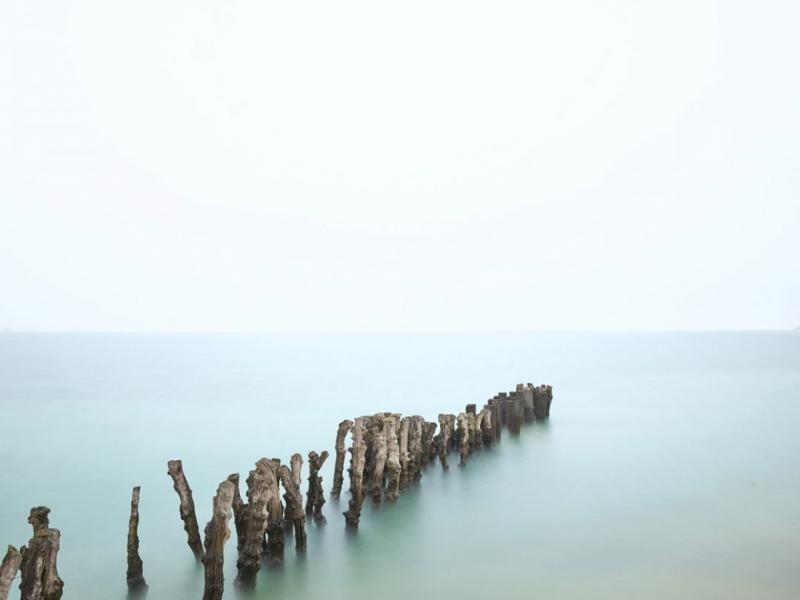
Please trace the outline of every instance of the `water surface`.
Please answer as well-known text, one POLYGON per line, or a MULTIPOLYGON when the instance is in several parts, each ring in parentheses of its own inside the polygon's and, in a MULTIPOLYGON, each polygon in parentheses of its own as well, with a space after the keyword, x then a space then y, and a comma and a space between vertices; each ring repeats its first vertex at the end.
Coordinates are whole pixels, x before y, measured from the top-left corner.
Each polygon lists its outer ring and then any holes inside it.
MULTIPOLYGON (((165 462, 181 457, 195 497, 201 529, 209 517, 212 497, 219 482, 234 471, 245 475, 259 456, 288 458, 293 452, 332 450, 337 423, 343 418, 388 410, 434 418, 440 412, 456 412, 524 382, 553 384, 555 395, 550 422, 526 427, 517 439, 505 434, 499 447, 475 456, 465 469, 430 467, 419 487, 404 494, 396 504, 375 510, 367 502, 358 536, 345 535, 342 515, 347 499, 326 504, 327 527, 308 526, 308 553, 296 559, 288 537, 285 567, 261 572, 256 597, 290 599, 331 598, 529 598, 552 599, 645 598, 796 599, 800 591, 800 335, 790 333, 403 335, 266 335, 0 334, 0 466, 0 544, 23 545, 31 535, 26 518, 31 505, 51 506, 51 524, 63 532, 59 566, 67 599, 110 600, 125 597, 125 547, 131 486, 142 485, 140 538, 150 600, 192 600, 202 596, 202 576, 187 546, 165 462)), ((235 533, 225 554, 228 587, 235 576, 235 533)), ((331 483, 332 458, 323 473, 326 493, 331 483)))

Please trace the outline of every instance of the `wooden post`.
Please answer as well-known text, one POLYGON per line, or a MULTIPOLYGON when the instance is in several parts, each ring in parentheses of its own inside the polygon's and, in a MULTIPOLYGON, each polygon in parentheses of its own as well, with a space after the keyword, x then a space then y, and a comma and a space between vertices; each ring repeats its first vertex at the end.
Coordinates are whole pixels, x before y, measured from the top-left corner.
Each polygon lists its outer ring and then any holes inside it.
POLYGON ((240 477, 237 472, 228 476, 227 480, 231 482, 234 487, 232 505, 233 515, 237 539, 237 552, 240 556, 245 541, 246 533, 246 506, 240 494, 239 485, 240 477))
POLYGON ((507 416, 508 428, 511 435, 518 435, 520 432, 522 417, 522 398, 515 394, 507 400, 507 416))
POLYGON ((295 537, 295 548, 298 553, 304 552, 306 548, 305 515, 302 503, 302 495, 299 484, 300 476, 300 466, 303 460, 299 454, 294 454, 291 460, 292 468, 291 472, 286 465, 282 465, 279 469, 279 478, 285 491, 284 498, 286 502, 286 517, 292 520, 295 537))
POLYGON ((467 404, 465 408, 465 413, 467 414, 471 414, 476 415, 476 404, 467 404))
POLYGON ((318 475, 329 455, 327 451, 317 454, 314 450, 308 453, 309 465, 309 471, 306 509, 306 514, 313 517, 316 524, 320 525, 325 523, 325 518, 322 512, 322 508, 325 503, 324 493, 322 485, 322 477, 318 475))
POLYGON ((268 485, 268 496, 267 507, 268 511, 267 528, 267 540, 266 545, 267 553, 271 563, 277 565, 283 563, 285 542, 283 515, 283 507, 280 501, 279 478, 280 461, 276 459, 268 460, 262 459, 269 470, 268 485))
POLYGON ((365 417, 359 417, 354 421, 351 454, 350 478, 351 486, 351 497, 348 510, 344 513, 347 529, 357 529, 359 524, 360 516, 364 498, 363 474, 364 470, 366 447, 364 438, 365 432, 365 417))
POLYGON ((23 546, 20 552, 22 559, 20 566, 21 575, 20 600, 60 600, 64 585, 57 572, 57 556, 60 546, 60 530, 49 528, 48 515, 51 509, 41 506, 32 508, 28 520, 33 527, 34 533, 27 546, 23 546))
POLYGON ((410 457, 408 477, 408 485, 414 484, 420 481, 423 474, 422 470, 423 464, 423 445, 422 441, 423 437, 424 421, 423 417, 416 415, 410 418, 409 430, 408 449, 410 457))
POLYGON ((478 415, 476 424, 478 431, 478 435, 481 436, 483 446, 487 448, 491 446, 494 441, 493 423, 492 419, 493 415, 492 408, 486 404, 478 415))
POLYGON ((534 411, 536 420, 543 420, 547 418, 548 412, 548 395, 546 386, 539 386, 533 389, 533 393, 534 411))
POLYGON ((368 485, 368 493, 372 496, 373 500, 376 504, 380 504, 383 495, 384 475, 388 453, 388 442, 386 428, 386 415, 378 414, 369 424, 370 437, 373 447, 373 466, 368 485))
POLYGON ((437 427, 437 423, 424 421, 422 425, 423 426, 422 443, 422 463, 423 467, 427 466, 436 455, 436 449, 434 443, 434 438, 437 427))
POLYGON ((523 419, 525 423, 530 423, 534 421, 534 392, 532 384, 529 383, 524 386, 522 390, 523 402, 523 419))
POLYGON ((187 542, 195 557, 199 562, 202 558, 204 553, 203 546, 200 536, 191 489, 189 486, 184 473, 181 460, 170 460, 168 463, 168 473, 173 480, 175 490, 178 494, 180 499, 180 506, 179 508, 180 516, 184 524, 184 528, 187 534, 187 542))
POLYGON ((469 428, 467 414, 462 412, 457 416, 460 459, 459 466, 465 466, 470 450, 469 428))
POLYGON ((409 450, 409 436, 411 421, 411 417, 403 417, 400 422, 399 439, 399 455, 401 467, 400 484, 400 490, 401 492, 407 488, 409 484, 409 468, 411 460, 411 456, 409 450))
MULTIPOLYGON (((268 512, 268 503, 270 498, 273 474, 266 458, 262 458, 255 464, 256 468, 250 471, 247 480, 247 504, 241 503, 238 509, 234 509, 238 514, 235 521, 237 529, 237 546, 238 552, 236 586, 243 589, 252 589, 255 585, 257 573, 260 569, 264 537, 267 528, 268 512)), ((233 487, 232 508, 237 495, 237 487, 233 487)), ((227 479, 233 486, 232 475, 227 479)), ((238 475, 234 476, 238 483, 238 475)))
POLYGON ((138 534, 140 486, 133 487, 132 495, 127 542, 127 584, 130 597, 144 594, 148 588, 143 573, 143 563, 139 554, 139 539, 138 534))
POLYGON ((488 400, 487 404, 491 412, 491 420, 492 426, 493 442, 499 442, 501 438, 500 406, 496 397, 492 399, 488 400))
POLYGON ((451 420, 452 415, 444 414, 439 414, 438 419, 440 427, 439 450, 439 454, 440 462, 444 470, 450 469, 449 468, 447 457, 450 445, 450 439, 452 435, 451 420))
POLYGON ((333 486, 331 490, 331 497, 339 499, 342 486, 344 480, 343 473, 346 449, 345 440, 347 434, 352 428, 353 422, 346 419, 339 423, 336 436, 335 447, 336 454, 333 478, 333 486))
POLYGON ((224 592, 224 544, 230 536, 228 523, 232 515, 232 504, 234 496, 234 486, 231 481, 225 480, 219 484, 217 493, 213 500, 213 508, 211 520, 206 524, 205 531, 204 553, 202 560, 205 571, 205 584, 203 600, 221 600, 224 592))
POLYGON ((386 499, 391 502, 395 501, 399 495, 401 472, 399 437, 398 428, 399 414, 392 414, 384 419, 387 443, 387 459, 386 464, 387 476, 386 499))
MULTIPOLYGON (((294 484, 300 494, 301 502, 298 508, 302 509, 302 494, 299 490, 301 489, 301 474, 303 461, 302 457, 298 452, 291 456, 290 463, 291 469, 290 476, 294 484)), ((287 532, 293 529, 296 519, 293 515, 297 512, 296 507, 291 504, 294 502, 294 495, 288 492, 283 496, 285 501, 284 520, 284 527, 287 532)), ((283 480, 281 472, 281 481, 283 480)))
POLYGON ((9 591, 19 569, 22 560, 22 556, 18 550, 13 546, 9 545, 5 556, 0 567, 0 600, 8 600, 9 591))

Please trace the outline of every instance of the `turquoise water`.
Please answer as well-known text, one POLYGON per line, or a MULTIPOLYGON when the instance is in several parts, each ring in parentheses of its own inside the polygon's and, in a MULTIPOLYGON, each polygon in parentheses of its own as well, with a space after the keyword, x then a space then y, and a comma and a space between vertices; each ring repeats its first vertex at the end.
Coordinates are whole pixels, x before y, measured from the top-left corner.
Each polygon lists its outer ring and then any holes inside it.
MULTIPOLYGON (((125 549, 131 486, 142 485, 140 545, 151 600, 198 599, 202 593, 202 576, 187 546, 165 462, 182 458, 203 529, 217 484, 231 472, 246 473, 257 459, 332 448, 338 420, 388 409, 433 418, 440 412, 455 412, 523 382, 552 383, 555 395, 550 423, 526 426, 518 439, 505 434, 499 447, 473 457, 466 469, 430 467, 418 488, 405 493, 395 505, 366 509, 357 536, 344 533, 346 498, 326 504, 327 527, 309 525, 308 553, 298 560, 287 540, 286 565, 261 571, 256 598, 397 598, 420 597, 577 599, 620 598, 797 599, 800 592, 800 333, 556 334, 517 335, 285 335, 0 334, 0 545, 25 543, 31 534, 26 519, 31 505, 51 506, 51 524, 63 532, 59 566, 67 599, 110 600, 125 597, 125 549)), ((235 576, 235 533, 225 554, 228 587, 235 576)), ((323 473, 327 493, 333 460, 323 473)))

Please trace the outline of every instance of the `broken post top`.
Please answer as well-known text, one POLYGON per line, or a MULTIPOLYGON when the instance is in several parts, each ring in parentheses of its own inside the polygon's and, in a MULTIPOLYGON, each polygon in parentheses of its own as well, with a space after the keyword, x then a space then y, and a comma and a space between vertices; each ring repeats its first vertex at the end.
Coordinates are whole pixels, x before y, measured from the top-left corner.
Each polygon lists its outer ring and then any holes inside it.
POLYGON ((49 520, 48 516, 51 511, 48 507, 41 506, 31 508, 29 517, 28 518, 28 522, 32 525, 34 533, 35 534, 41 530, 45 530, 49 528, 49 520))

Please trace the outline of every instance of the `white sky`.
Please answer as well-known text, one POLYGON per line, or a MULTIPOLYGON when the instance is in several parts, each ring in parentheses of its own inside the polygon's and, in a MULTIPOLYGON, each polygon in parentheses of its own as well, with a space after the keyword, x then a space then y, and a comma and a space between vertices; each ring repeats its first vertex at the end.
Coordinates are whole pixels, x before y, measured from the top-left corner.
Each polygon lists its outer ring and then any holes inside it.
POLYGON ((800 325, 800 35, 800 3, 793 1, 631 1, 315 0, 273 2, 268 0, 3 0, 0 4, 0 328, 63 330, 449 331, 456 330, 785 328, 800 325))

